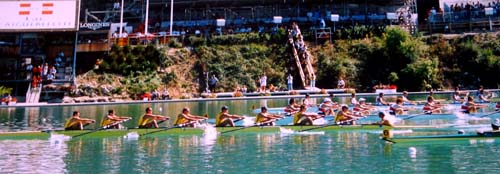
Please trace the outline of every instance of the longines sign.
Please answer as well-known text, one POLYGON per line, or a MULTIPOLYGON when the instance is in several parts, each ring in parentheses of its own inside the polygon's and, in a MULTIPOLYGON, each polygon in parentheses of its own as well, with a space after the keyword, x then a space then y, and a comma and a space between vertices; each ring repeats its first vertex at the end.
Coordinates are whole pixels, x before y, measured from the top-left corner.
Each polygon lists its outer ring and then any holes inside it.
POLYGON ((111 25, 110 23, 106 22, 101 22, 97 23, 80 23, 79 28, 79 30, 84 30, 82 31, 89 30, 94 30, 92 31, 99 30, 109 30, 111 25))
POLYGON ((25 31, 76 31, 78 27, 79 0, 4 0, 0 0, 0 9, 1 13, 0 18, 0 31, 12 32, 25 31))

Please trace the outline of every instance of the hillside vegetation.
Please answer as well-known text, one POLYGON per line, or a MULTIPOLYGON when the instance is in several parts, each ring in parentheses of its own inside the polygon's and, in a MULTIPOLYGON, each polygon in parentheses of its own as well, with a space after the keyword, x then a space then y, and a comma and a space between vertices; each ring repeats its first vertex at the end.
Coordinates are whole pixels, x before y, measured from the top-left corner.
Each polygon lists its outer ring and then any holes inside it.
MULTIPOLYGON (((315 64, 317 76, 317 87, 322 88, 334 88, 339 77, 344 78, 348 85, 360 91, 371 91, 372 87, 380 83, 397 85, 399 90, 416 91, 434 89, 449 89, 455 86, 466 88, 475 88, 479 85, 483 85, 487 88, 498 88, 500 84, 500 41, 496 33, 450 36, 437 35, 429 37, 414 37, 399 28, 385 28, 384 32, 342 36, 347 39, 336 40, 332 43, 327 42, 319 45, 307 44, 315 64)), ((183 48, 179 42, 172 40, 168 47, 143 46, 133 47, 113 47, 110 53, 102 57, 102 62, 98 69, 94 71, 98 83, 113 82, 112 92, 134 98, 143 93, 158 89, 167 88, 175 98, 191 97, 196 96, 205 88, 205 72, 216 75, 220 81, 217 91, 233 91, 235 87, 244 85, 251 91, 256 89, 258 78, 265 73, 268 77, 268 84, 285 87, 287 73, 296 74, 290 46, 286 44, 287 36, 283 29, 274 34, 260 34, 254 33, 217 36, 206 38, 192 36, 186 39, 183 48)), ((296 82, 300 78, 296 76, 296 82)))

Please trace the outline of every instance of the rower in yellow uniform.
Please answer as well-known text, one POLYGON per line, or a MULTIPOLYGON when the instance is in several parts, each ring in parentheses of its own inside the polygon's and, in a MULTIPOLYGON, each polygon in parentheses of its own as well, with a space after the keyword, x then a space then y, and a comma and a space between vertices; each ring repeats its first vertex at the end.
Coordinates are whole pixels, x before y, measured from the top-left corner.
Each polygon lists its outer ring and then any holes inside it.
POLYGON ((189 127, 194 127, 195 123, 207 119, 207 117, 199 116, 197 116, 190 114, 190 110, 188 107, 184 107, 182 110, 182 111, 183 112, 178 115, 174 125, 176 126, 189 127))
POLYGON ((84 127, 90 124, 95 122, 95 120, 91 119, 84 118, 80 118, 80 114, 78 111, 74 111, 72 117, 66 121, 65 126, 65 130, 83 130, 83 126, 84 127))
POLYGON ((108 129, 118 129, 121 127, 120 123, 131 119, 131 117, 127 117, 119 116, 115 115, 115 113, 113 109, 109 110, 107 115, 105 116, 101 122, 101 127, 105 127, 108 129))
POLYGON ((150 108, 149 106, 145 111, 146 113, 140 118, 139 123, 139 128, 158 128, 158 124, 170 119, 168 116, 154 115, 153 115, 151 106, 150 108))
POLYGON ((307 109, 305 105, 301 105, 300 108, 300 109, 298 112, 294 114, 294 118, 293 121, 294 125, 313 125, 313 121, 322 117, 315 113, 307 113, 306 111, 307 109))
POLYGON ((267 107, 263 106, 265 107, 261 107, 261 112, 256 116, 255 121, 255 125, 264 126, 274 126, 276 120, 279 119, 284 118, 280 116, 268 113, 267 107))
POLYGON ((341 111, 338 112, 335 118, 335 123, 347 124, 351 124, 354 125, 355 123, 355 121, 354 120, 358 117, 350 112, 348 107, 344 105, 344 106, 341 107, 341 111))
POLYGON ((237 121, 242 120, 245 118, 242 116, 229 114, 228 111, 229 108, 227 106, 223 106, 221 109, 221 112, 216 115, 216 127, 223 127, 228 126, 233 127, 235 126, 234 122, 237 121))

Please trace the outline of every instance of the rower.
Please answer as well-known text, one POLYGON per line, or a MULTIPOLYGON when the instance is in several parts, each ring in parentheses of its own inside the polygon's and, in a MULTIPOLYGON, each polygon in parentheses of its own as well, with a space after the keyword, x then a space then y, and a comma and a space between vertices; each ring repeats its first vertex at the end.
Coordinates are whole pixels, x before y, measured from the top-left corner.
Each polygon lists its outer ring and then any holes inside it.
POLYGON ((407 91, 403 91, 401 98, 403 102, 404 105, 416 105, 417 103, 408 99, 408 93, 407 91))
POLYGON ((345 124, 352 125, 350 124, 354 125, 355 123, 354 119, 358 117, 357 116, 353 114, 349 111, 349 108, 345 105, 341 107, 341 111, 338 112, 335 118, 335 123, 345 124))
POLYGON ((364 98, 360 98, 358 104, 354 105, 353 111, 361 113, 363 115, 368 115, 370 114, 370 110, 375 109, 373 106, 369 105, 366 104, 366 99, 364 98))
POLYGON ((295 99, 294 98, 290 98, 289 103, 285 109, 285 112, 291 114, 293 114, 299 111, 300 109, 300 105, 297 104, 295 99))
POLYGON ((281 117, 281 116, 268 113, 268 111, 267 107, 263 106, 262 108, 261 106, 261 112, 256 116, 255 121, 255 125, 264 126, 274 126, 277 119, 280 119, 284 117, 281 117))
POLYGON ((83 130, 83 126, 84 127, 90 124, 95 122, 95 120, 91 119, 84 118, 80 118, 80 114, 78 111, 74 111, 72 117, 66 121, 65 126, 65 130, 83 130))
POLYGON ((435 103, 434 98, 432 96, 428 96, 427 98, 427 102, 425 104, 423 108, 424 112, 429 113, 441 113, 441 109, 442 105, 435 103))
POLYGON ((316 105, 312 103, 311 99, 309 94, 306 94, 305 97, 302 102, 303 104, 304 105, 308 107, 316 105))
POLYGON ((490 102, 488 98, 490 97, 486 95, 484 89, 481 88, 479 91, 478 97, 479 101, 479 102, 484 103, 488 103, 490 102))
POLYGON ((113 109, 109 110, 107 115, 105 116, 101 122, 101 127, 105 127, 108 129, 119 129, 122 127, 119 123, 123 122, 123 121, 131 119, 131 117, 127 117, 119 116, 115 115, 115 113, 113 109))
POLYGON ((477 112, 477 109, 486 107, 486 105, 483 105, 477 104, 474 102, 474 98, 472 96, 468 96, 467 99, 467 101, 462 104, 461 108, 464 113, 473 113, 477 112))
POLYGON ((455 87, 455 88, 452 98, 454 104, 459 104, 464 102, 465 100, 463 99, 467 97, 469 93, 467 92, 463 92, 459 91, 459 87, 455 87))
POLYGON ((376 98, 376 105, 379 106, 385 105, 389 105, 389 103, 385 101, 384 97, 384 93, 379 93, 379 94, 376 98))
POLYGON ((497 102, 496 106, 495 107, 495 111, 500 112, 500 102, 497 102))
POLYGON ((336 110, 338 109, 338 105, 337 104, 332 102, 330 98, 325 98, 321 104, 320 103, 319 109, 319 113, 317 114, 324 115, 333 115, 336 110))
POLYGON ((298 112, 294 114, 293 123, 295 125, 313 125, 313 121, 321 117, 321 116, 317 115, 319 114, 313 113, 307 113, 306 111, 307 109, 305 105, 301 105, 300 108, 299 112, 298 112))
POLYGON ((353 93, 351 95, 351 100, 350 100, 352 105, 354 106, 360 103, 358 101, 356 98, 356 94, 354 93, 353 93))
POLYGON ((223 106, 221 109, 221 112, 216 115, 216 127, 223 127, 228 126, 233 127, 235 126, 234 122, 236 122, 233 120, 239 120, 237 121, 244 119, 244 117, 242 116, 229 114, 228 111, 229 108, 227 106, 223 106))
POLYGON ((190 127, 194 127, 195 124, 203 120, 206 120, 207 118, 208 117, 198 116, 197 116, 190 114, 190 110, 188 107, 184 107, 182 110, 182 111, 183 112, 178 115, 174 124, 174 126, 190 127))
POLYGON ((397 98, 396 101, 396 103, 392 104, 389 109, 390 109, 391 113, 391 114, 396 115, 402 115, 405 111, 409 110, 407 108, 403 106, 403 98, 397 98))
POLYGON ((140 118, 139 123, 139 128, 158 128, 158 124, 170 119, 168 116, 154 115, 153 114, 152 109, 151 107, 147 107, 145 111, 146 113, 140 118))
POLYGON ((387 119, 384 112, 379 112, 378 115, 381 120, 378 122, 372 124, 383 126, 387 126, 394 127, 392 123, 387 119))

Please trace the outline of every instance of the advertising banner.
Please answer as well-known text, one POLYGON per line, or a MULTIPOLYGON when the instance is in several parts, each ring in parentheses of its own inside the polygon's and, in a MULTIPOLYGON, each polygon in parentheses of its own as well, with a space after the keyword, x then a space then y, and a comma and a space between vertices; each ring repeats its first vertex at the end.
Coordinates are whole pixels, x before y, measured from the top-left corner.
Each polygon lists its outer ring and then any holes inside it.
POLYGON ((0 0, 0 10, 2 14, 0 17, 0 32, 23 32, 27 31, 31 32, 44 31, 74 31, 78 30, 79 12, 79 0, 4 0, 0 0))

